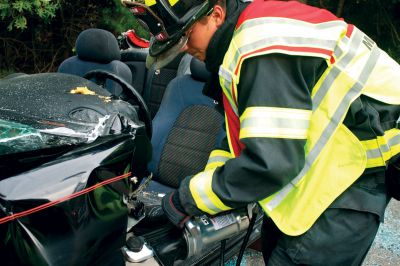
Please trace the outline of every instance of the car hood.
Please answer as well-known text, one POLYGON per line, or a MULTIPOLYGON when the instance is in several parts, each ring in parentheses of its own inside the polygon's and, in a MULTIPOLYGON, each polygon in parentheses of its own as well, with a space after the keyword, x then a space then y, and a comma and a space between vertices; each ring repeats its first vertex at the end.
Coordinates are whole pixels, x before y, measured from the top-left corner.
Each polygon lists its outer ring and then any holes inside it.
POLYGON ((136 111, 132 105, 118 99, 113 99, 108 91, 88 80, 72 75, 57 73, 44 73, 46 74, 26 75, 6 80, 0 81, 0 92, 2 96, 0 100, 0 156, 3 155, 69 145, 73 145, 92 142, 100 136, 133 132, 144 125, 139 120, 136 111), (72 92, 78 88, 82 88, 91 94, 72 92))

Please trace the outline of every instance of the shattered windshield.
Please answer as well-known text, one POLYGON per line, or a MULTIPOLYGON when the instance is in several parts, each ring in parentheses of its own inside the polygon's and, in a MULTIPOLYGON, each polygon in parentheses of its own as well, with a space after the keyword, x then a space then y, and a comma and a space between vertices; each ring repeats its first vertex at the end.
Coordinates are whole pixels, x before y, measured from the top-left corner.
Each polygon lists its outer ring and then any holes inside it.
POLYGON ((109 116, 99 119, 99 123, 93 128, 87 128, 86 133, 81 127, 77 130, 77 124, 61 123, 50 121, 39 120, 35 121, 33 120, 26 123, 22 123, 5 120, 0 118, 0 155, 43 149, 46 148, 92 142, 101 134, 105 123, 109 116))
POLYGON ((0 155, 12 153, 25 150, 28 145, 28 150, 40 149, 43 145, 42 137, 38 130, 28 126, 21 124, 3 120, 0 120, 0 155))

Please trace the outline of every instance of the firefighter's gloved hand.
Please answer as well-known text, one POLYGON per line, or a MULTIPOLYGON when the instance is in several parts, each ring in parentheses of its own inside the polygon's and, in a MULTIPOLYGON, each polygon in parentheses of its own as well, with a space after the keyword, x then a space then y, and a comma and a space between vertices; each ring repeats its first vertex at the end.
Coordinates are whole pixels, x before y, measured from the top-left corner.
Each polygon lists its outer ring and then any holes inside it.
POLYGON ((190 219, 189 215, 185 213, 184 209, 180 203, 178 191, 168 193, 163 197, 162 202, 162 207, 166 216, 174 225, 180 228, 183 228, 186 221, 190 219))

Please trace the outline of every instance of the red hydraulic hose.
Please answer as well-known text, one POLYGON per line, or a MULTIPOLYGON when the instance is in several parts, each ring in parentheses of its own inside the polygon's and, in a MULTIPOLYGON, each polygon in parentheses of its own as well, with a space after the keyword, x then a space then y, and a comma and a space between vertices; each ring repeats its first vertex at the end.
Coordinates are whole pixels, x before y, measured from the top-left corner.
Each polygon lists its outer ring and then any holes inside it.
POLYGON ((48 208, 58 204, 77 197, 92 191, 98 188, 106 185, 126 178, 130 176, 132 172, 128 172, 128 173, 108 179, 92 186, 79 191, 67 196, 49 202, 30 209, 7 216, 0 219, 0 224, 1 224, 32 214, 48 208))

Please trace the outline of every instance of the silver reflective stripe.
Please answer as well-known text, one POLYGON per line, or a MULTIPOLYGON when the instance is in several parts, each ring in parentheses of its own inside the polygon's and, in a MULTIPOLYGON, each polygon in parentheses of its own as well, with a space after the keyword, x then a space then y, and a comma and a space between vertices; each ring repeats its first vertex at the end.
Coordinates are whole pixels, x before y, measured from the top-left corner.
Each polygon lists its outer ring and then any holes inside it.
MULTIPOLYGON (((335 47, 337 41, 333 36, 331 40, 314 38, 315 34, 311 35, 309 37, 291 36, 284 37, 274 36, 270 37, 242 46, 237 49, 229 66, 229 70, 233 71, 241 55, 242 55, 250 51, 254 51, 258 48, 263 48, 267 46, 271 46, 275 44, 293 46, 300 46, 309 47, 311 43, 316 48, 331 50, 332 47, 335 47)), ((260 25, 265 25, 270 28, 274 28, 274 24, 279 26, 286 25, 290 26, 292 28, 298 28, 300 33, 302 28, 306 28, 312 30, 327 30, 338 27, 347 28, 347 24, 343 21, 332 21, 315 24, 310 23, 299 20, 287 19, 288 18, 267 17, 265 18, 258 18, 245 21, 234 33, 233 39, 244 31, 260 25)))
POLYGON ((214 205, 214 204, 209 198, 205 192, 205 183, 207 179, 207 172, 203 173, 201 173, 197 178, 196 183, 199 187, 196 188, 196 190, 200 197, 202 201, 207 208, 217 213, 221 212, 221 209, 220 209, 214 205))
POLYGON ((219 162, 224 163, 230 159, 230 157, 220 156, 212 156, 214 157, 210 157, 208 160, 207 165, 212 163, 216 163, 219 162))
POLYGON ((241 55, 239 52, 239 50, 238 48, 235 52, 233 59, 230 64, 229 67, 230 70, 233 71, 234 71, 236 66, 239 62, 239 59, 241 55))
MULTIPOLYGON (((269 25, 270 23, 272 28, 273 26, 272 24, 286 25, 295 26, 295 27, 300 25, 303 24, 307 27, 310 27, 310 23, 301 21, 300 20, 296 20, 281 18, 267 17, 263 17, 265 18, 259 18, 245 21, 237 30, 234 35, 236 35, 240 34, 243 30, 256 26, 268 23, 269 25)), ((341 26, 345 27, 347 26, 346 22, 342 21, 328 21, 330 22, 326 22, 312 25, 313 28, 318 30, 327 29, 334 27, 341 26)))
POLYGON ((339 43, 340 44, 336 46, 333 53, 335 57, 336 60, 345 53, 339 45, 341 44, 345 46, 346 47, 348 47, 349 39, 349 37, 345 36, 344 38, 343 36, 339 43))
POLYGON ((299 129, 308 129, 309 127, 309 120, 290 119, 281 118, 265 117, 259 117, 255 118, 253 117, 252 117, 244 119, 241 123, 241 128, 251 127, 255 127, 260 128, 260 127, 271 128, 278 128, 299 129))
POLYGON ((254 42, 250 43, 239 48, 238 51, 240 54, 244 54, 266 46, 266 44, 269 46, 277 45, 300 46, 309 46, 311 42, 313 44, 318 44, 318 48, 323 48, 329 49, 335 45, 337 41, 331 40, 322 40, 315 38, 293 37, 267 37, 254 42))
POLYGON ((398 135, 394 137, 389 140, 388 143, 390 147, 393 147, 399 144, 400 144, 400 135, 398 135))
POLYGON ((378 149, 367 150, 367 158, 370 159, 381 157, 382 157, 381 150, 377 148, 378 149))
MULTIPOLYGON (((341 72, 339 68, 333 67, 321 86, 314 96, 313 99, 313 111, 317 110, 322 100, 337 77, 341 72)), ((359 30, 355 30, 353 39, 350 44, 350 48, 347 54, 341 59, 337 63, 340 68, 344 69, 351 61, 354 57, 358 49, 362 42, 363 34, 359 30)))
POLYGON ((335 48, 333 53, 335 58, 338 59, 344 52, 339 46, 335 46, 337 47, 335 48))
POLYGON ((334 47, 336 43, 335 41, 315 39, 313 38, 291 37, 268 37, 245 45, 236 50, 234 57, 232 61, 229 66, 230 71, 234 71, 237 63, 241 55, 263 48, 267 46, 279 45, 296 46, 294 47, 301 46, 306 46, 308 47, 311 43, 319 45, 318 49, 324 47, 328 50, 332 47, 334 47))
POLYGON ((219 76, 222 77, 224 81, 223 85, 223 89, 225 92, 226 96, 228 99, 230 105, 236 116, 238 116, 238 111, 235 104, 233 102, 233 96, 231 92, 232 80, 232 76, 230 72, 229 72, 221 66, 220 65, 219 72, 219 76))
POLYGON ((280 204, 283 199, 291 192, 293 188, 305 175, 310 169, 316 159, 326 144, 341 121, 352 101, 356 96, 360 94, 363 88, 363 84, 368 80, 369 76, 376 64, 378 60, 380 54, 380 50, 375 46, 374 46, 368 59, 360 75, 358 83, 354 84, 352 88, 348 92, 344 98, 335 112, 330 122, 323 132, 318 140, 315 145, 309 153, 306 159, 305 165, 299 174, 287 185, 268 203, 266 207, 271 211, 280 204))
POLYGON ((230 73, 221 66, 220 66, 218 75, 224 78, 222 79, 224 79, 229 82, 231 82, 232 78, 230 73))
POLYGON ((383 157, 383 153, 389 152, 391 147, 393 147, 399 144, 400 144, 400 135, 398 135, 394 137, 390 139, 389 139, 387 144, 381 145, 378 148, 367 150, 367 157, 368 159, 372 159, 376 158, 383 157))

